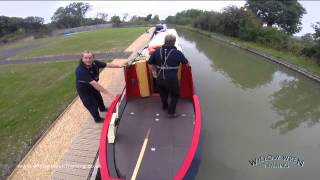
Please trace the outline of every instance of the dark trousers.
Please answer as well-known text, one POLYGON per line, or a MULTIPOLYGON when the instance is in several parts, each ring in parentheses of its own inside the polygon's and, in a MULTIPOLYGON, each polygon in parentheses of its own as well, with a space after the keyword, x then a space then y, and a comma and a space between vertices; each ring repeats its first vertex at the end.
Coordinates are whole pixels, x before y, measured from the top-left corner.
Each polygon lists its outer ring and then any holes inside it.
POLYGON ((180 93, 179 82, 177 79, 171 80, 169 80, 157 79, 157 87, 160 94, 162 104, 162 108, 164 109, 168 108, 168 114, 174 114, 176 111, 176 106, 180 97, 180 93), (168 98, 170 97, 170 102, 168 102, 168 98))
POLYGON ((106 108, 104 104, 103 99, 99 91, 95 91, 94 93, 97 101, 98 103, 98 107, 100 111, 104 111, 106 108))
POLYGON ((100 117, 98 109, 101 111, 104 111, 106 108, 103 102, 102 96, 101 95, 99 91, 93 90, 95 91, 91 91, 93 92, 89 94, 85 96, 86 95, 81 95, 79 94, 82 101, 84 105, 90 113, 94 119, 96 121, 100 121, 101 117, 100 117))

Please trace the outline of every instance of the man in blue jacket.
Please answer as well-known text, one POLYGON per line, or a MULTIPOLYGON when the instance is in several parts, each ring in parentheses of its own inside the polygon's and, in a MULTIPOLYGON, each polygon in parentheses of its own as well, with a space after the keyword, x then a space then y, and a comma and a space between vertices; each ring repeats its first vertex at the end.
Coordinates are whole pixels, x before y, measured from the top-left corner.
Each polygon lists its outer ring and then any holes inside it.
POLYGON ((104 104, 102 98, 101 93, 113 99, 115 97, 98 83, 100 69, 108 67, 113 68, 119 68, 123 66, 106 63, 94 59, 94 55, 91 51, 86 51, 82 53, 82 57, 77 68, 75 72, 76 74, 76 88, 80 98, 83 104, 87 109, 90 113, 96 122, 101 122, 104 120, 100 117, 98 109, 102 112, 108 111, 104 104))
POLYGON ((178 50, 175 46, 176 37, 171 34, 165 35, 165 43, 162 47, 157 49, 150 57, 148 62, 149 66, 153 73, 156 78, 157 87, 160 94, 162 105, 162 109, 168 110, 168 118, 176 118, 181 114, 176 113, 176 106, 178 101, 180 97, 180 92, 178 76, 178 70, 180 63, 184 64, 188 64, 188 61, 185 57, 182 52, 178 50), (170 102, 167 101, 170 95, 170 102))

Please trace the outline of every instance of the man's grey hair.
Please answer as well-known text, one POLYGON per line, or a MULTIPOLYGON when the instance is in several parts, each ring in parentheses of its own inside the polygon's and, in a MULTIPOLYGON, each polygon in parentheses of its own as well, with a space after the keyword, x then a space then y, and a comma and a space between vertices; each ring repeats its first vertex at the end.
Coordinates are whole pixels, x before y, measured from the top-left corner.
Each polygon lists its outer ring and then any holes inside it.
POLYGON ((88 50, 86 50, 82 52, 82 56, 83 58, 84 54, 91 54, 93 58, 95 57, 94 53, 88 50))
POLYGON ((172 46, 174 46, 176 41, 176 39, 175 35, 171 34, 169 34, 165 36, 165 45, 172 46))

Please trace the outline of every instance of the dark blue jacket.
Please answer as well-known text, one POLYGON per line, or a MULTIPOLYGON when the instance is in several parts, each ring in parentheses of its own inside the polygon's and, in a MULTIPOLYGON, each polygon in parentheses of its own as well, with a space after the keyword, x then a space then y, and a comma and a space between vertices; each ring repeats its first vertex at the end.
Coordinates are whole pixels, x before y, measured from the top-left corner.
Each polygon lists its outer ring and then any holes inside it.
POLYGON ((150 57, 148 63, 156 66, 157 67, 157 71, 158 79, 177 80, 178 80, 178 74, 177 76, 178 70, 180 63, 184 64, 188 64, 188 60, 185 57, 182 52, 176 49, 176 47, 172 46, 165 46, 165 45, 160 48, 156 49, 156 50, 150 57))
POLYGON ((76 76, 76 88, 78 93, 80 97, 90 96, 93 92, 94 91, 96 91, 92 85, 90 84, 89 83, 94 80, 97 81, 99 80, 99 70, 100 68, 104 68, 106 67, 106 63, 100 61, 94 60, 92 66, 89 68, 88 69, 81 59, 80 62, 75 72, 76 76))

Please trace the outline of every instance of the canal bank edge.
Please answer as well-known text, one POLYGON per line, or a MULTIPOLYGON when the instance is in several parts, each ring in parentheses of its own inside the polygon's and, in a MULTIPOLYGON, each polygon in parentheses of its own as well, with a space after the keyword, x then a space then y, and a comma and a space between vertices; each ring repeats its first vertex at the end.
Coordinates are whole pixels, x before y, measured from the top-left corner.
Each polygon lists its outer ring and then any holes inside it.
POLYGON ((255 49, 249 48, 245 46, 230 40, 211 34, 207 34, 203 32, 199 31, 195 29, 188 28, 181 26, 178 27, 181 28, 182 28, 190 31, 199 33, 206 36, 220 41, 234 46, 245 50, 257 55, 261 56, 269 60, 277 63, 283 65, 288 68, 304 75, 309 78, 314 80, 318 82, 320 82, 320 76, 313 72, 297 65, 290 63, 287 61, 283 59, 279 58, 277 58, 269 54, 259 51, 255 49))

